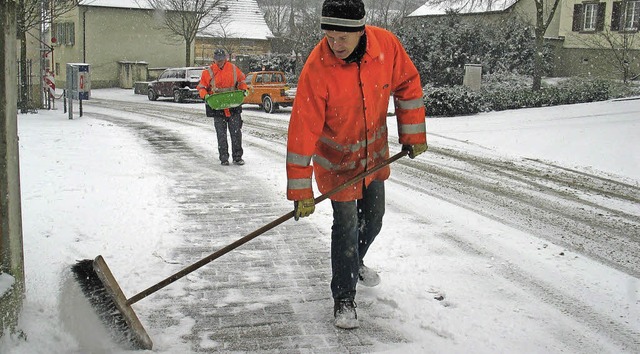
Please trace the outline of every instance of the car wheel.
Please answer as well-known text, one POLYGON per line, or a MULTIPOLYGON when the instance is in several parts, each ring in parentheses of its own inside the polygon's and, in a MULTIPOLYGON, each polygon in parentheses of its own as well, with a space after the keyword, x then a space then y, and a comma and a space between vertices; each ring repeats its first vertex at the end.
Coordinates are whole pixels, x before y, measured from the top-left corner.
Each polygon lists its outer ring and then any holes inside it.
POLYGON ((147 92, 148 99, 152 101, 156 101, 158 97, 154 90, 152 89, 148 89, 148 94, 147 92))
POLYGON ((262 102, 263 108, 266 113, 273 113, 274 111, 274 105, 272 100, 270 96, 266 95, 265 97, 264 95, 262 102))
POLYGON ((173 98, 174 102, 179 103, 181 103, 183 100, 182 94, 180 90, 174 90, 173 93, 173 98))

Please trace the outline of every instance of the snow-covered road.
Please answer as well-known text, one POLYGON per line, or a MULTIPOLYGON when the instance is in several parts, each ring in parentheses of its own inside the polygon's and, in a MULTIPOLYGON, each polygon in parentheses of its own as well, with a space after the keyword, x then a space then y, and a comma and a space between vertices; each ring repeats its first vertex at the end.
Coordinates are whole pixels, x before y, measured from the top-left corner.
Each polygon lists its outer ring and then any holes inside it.
MULTIPOLYGON (((320 204, 312 216, 297 222, 289 221, 133 306, 160 353, 256 351, 265 352, 528 353, 635 353, 640 351, 640 190, 638 179, 588 167, 584 168, 540 155, 521 156, 494 148, 487 141, 473 140, 472 127, 459 134, 441 128, 452 121, 428 121, 430 149, 415 160, 404 158, 394 164, 386 186, 387 210, 383 229, 367 257, 367 265, 380 271, 383 281, 377 288, 359 288, 357 299, 361 328, 353 331, 336 330, 331 324, 330 273, 329 251, 331 211, 328 203, 320 204)), ((85 139, 88 128, 105 133, 113 144, 92 145, 90 149, 113 149, 113 155, 103 161, 103 174, 112 173, 134 157, 142 172, 105 182, 105 191, 142 179, 155 182, 158 199, 142 210, 126 208, 127 201, 101 197, 100 212, 106 217, 117 207, 126 218, 119 219, 133 229, 137 220, 162 218, 172 228, 161 244, 142 228, 137 235, 115 235, 105 244, 82 243, 82 235, 57 253, 80 252, 77 259, 103 253, 128 297, 291 210, 291 203, 285 200, 284 158, 289 109, 273 114, 262 113, 257 107, 245 107, 243 129, 246 166, 219 166, 215 151, 215 133, 201 103, 151 102, 126 90, 94 90, 92 99, 84 103, 84 116, 64 125, 64 117, 21 124, 21 144, 32 148, 38 139, 46 139, 52 128, 76 129, 59 140, 70 144, 76 135, 85 139), (127 146, 134 142, 143 150, 131 149, 133 156, 112 146, 127 146), (147 240, 148 250, 134 246, 147 240)), ((562 115, 552 108, 529 111, 529 116, 555 116, 558 125, 581 118, 583 112, 624 105, 620 119, 638 126, 639 102, 604 102, 562 115)), ((493 123, 508 112, 480 115, 497 137, 505 123, 493 123)), ((394 117, 389 118, 391 154, 399 150, 394 117)), ((27 204, 38 202, 30 184, 26 183, 27 204)), ((27 213, 24 221, 35 225, 26 229, 38 229, 35 217, 27 213)), ((67 347, 57 352, 82 352, 87 347, 67 347)), ((27 147, 27 164, 35 158, 27 147)), ((87 189, 87 199, 98 189, 87 189)), ((84 235, 84 225, 74 225, 84 235)))

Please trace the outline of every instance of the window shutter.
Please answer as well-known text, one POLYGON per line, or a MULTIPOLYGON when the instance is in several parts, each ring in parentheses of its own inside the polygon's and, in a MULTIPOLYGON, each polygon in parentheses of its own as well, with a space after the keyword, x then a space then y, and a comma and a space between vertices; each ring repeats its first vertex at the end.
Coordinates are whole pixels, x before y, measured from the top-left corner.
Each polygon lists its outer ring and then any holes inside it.
POLYGON ((583 5, 581 4, 575 4, 574 7, 573 14, 572 31, 577 32, 581 31, 583 27, 582 20, 582 13, 583 5))
POLYGON ((64 23, 58 23, 57 26, 58 43, 62 46, 62 45, 66 45, 66 32, 65 30, 66 28, 64 23))
POLYGON ((604 29, 604 24, 606 8, 606 3, 599 3, 598 6, 597 12, 596 31, 603 31, 604 29))
POLYGON ((68 24, 68 29, 67 34, 68 32, 67 44, 72 46, 75 45, 75 23, 71 22, 69 23, 68 24))
POLYGON ((622 3, 618 1, 614 2, 613 3, 611 19, 611 30, 614 31, 619 31, 620 29, 621 17, 621 5, 622 3))

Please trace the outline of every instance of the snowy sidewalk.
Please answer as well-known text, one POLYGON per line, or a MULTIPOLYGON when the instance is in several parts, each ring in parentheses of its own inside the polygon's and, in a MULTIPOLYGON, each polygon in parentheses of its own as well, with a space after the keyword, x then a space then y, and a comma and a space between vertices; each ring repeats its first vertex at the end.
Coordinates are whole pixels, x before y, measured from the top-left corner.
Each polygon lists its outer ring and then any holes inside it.
MULTIPOLYGON (((191 332, 181 337, 193 345, 192 350, 197 352, 242 351, 371 352, 377 342, 394 343, 407 341, 391 329, 382 328, 372 321, 367 321, 366 306, 361 309, 361 328, 357 331, 344 331, 333 328, 332 301, 329 290, 330 272, 329 247, 319 239, 325 237, 310 222, 290 220, 192 273, 171 286, 172 291, 160 291, 150 297, 148 306, 155 309, 151 314, 138 314, 148 319, 146 326, 152 338, 162 338, 164 332, 172 330, 175 319, 190 318, 193 322, 191 332)), ((184 237, 184 243, 173 251, 170 262, 184 268, 276 219, 290 210, 283 209, 283 201, 264 185, 259 169, 273 169, 272 165, 256 164, 249 157, 245 166, 221 166, 215 156, 197 151, 177 133, 147 125, 116 120, 146 138, 153 155, 158 157, 164 177, 173 181, 169 195, 177 203, 182 222, 177 233, 184 237)))

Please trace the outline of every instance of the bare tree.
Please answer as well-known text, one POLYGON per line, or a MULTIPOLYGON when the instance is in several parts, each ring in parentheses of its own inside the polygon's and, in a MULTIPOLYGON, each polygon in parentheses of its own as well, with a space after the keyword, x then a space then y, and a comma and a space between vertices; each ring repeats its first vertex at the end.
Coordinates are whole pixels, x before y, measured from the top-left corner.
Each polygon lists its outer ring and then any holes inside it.
POLYGON ((402 19, 422 5, 424 4, 425 0, 365 0, 366 15, 367 23, 381 27, 393 31, 397 30, 402 23, 402 19))
POLYGON ((218 40, 218 46, 225 50, 230 57, 236 52, 237 48, 237 42, 231 41, 230 38, 232 38, 234 34, 230 29, 231 18, 226 20, 222 20, 217 23, 212 25, 214 29, 209 28, 209 33, 215 33, 215 36, 218 40))
POLYGON ((532 90, 537 91, 541 89, 542 76, 544 71, 543 64, 544 40, 544 35, 555 15, 556 10, 559 4, 560 0, 534 0, 536 8, 536 12, 534 32, 535 40, 534 39, 535 46, 533 70, 533 83, 532 90))
POLYGON ((205 29, 225 16, 228 7, 225 0, 146 0, 149 5, 160 15, 165 25, 171 32, 185 40, 185 65, 189 67, 192 63, 191 52, 191 47, 199 31, 205 29))
POLYGON ((17 0, 17 7, 16 21, 17 27, 17 38, 20 42, 19 68, 20 74, 20 95, 18 105, 22 113, 28 111, 30 105, 29 100, 29 78, 27 75, 27 33, 32 30, 38 28, 44 24, 51 24, 54 19, 76 8, 80 0, 17 0))
POLYGON ((368 0, 366 6, 366 15, 367 23, 378 26, 384 28, 391 28, 391 19, 395 16, 391 9, 396 0, 368 0))
POLYGON ((277 37, 287 36, 290 26, 290 20, 292 12, 292 6, 293 0, 267 0, 262 2, 261 7, 265 14, 265 20, 273 34, 277 37))

